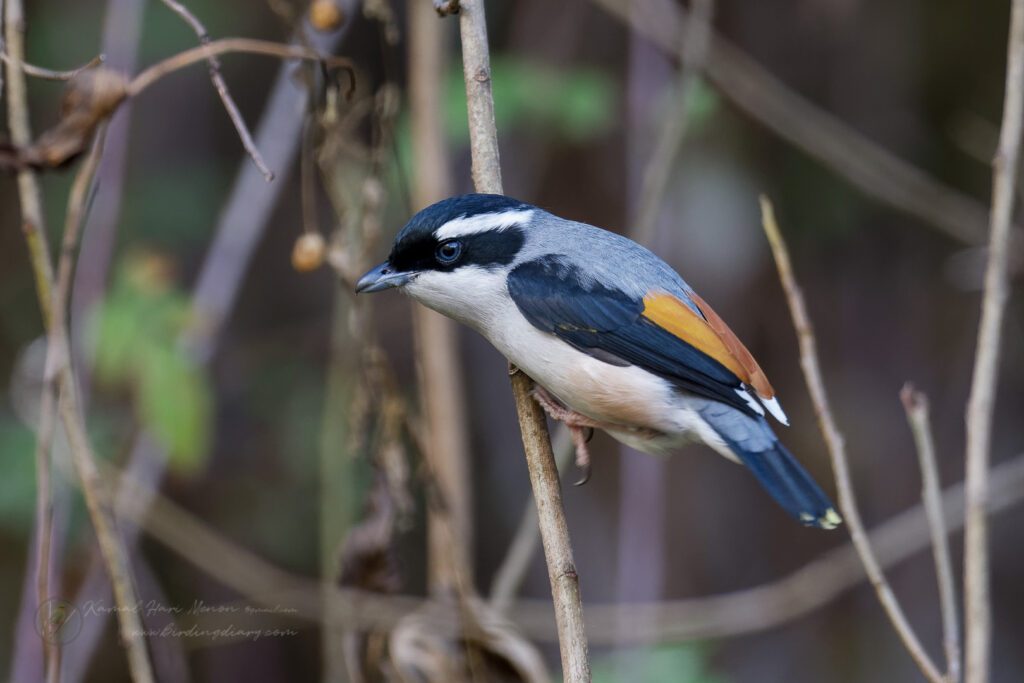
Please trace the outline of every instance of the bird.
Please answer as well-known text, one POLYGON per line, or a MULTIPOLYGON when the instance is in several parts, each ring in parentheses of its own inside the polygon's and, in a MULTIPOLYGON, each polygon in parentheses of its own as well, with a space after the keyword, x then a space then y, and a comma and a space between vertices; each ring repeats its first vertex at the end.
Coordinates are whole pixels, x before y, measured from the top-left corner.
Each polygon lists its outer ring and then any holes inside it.
POLYGON ((669 455, 691 441, 703 442, 728 459, 746 466, 765 490, 786 512, 805 525, 831 529, 843 521, 829 498, 779 440, 766 419, 768 415, 786 426, 789 422, 764 372, 730 328, 675 270, 648 249, 620 234, 557 216, 535 206, 500 194, 468 194, 444 199, 416 213, 398 233, 387 260, 361 277, 355 285, 358 294, 395 288, 428 307, 481 333, 511 364, 534 380, 533 396, 551 417, 568 425, 576 448, 576 462, 589 474, 588 438, 596 427, 634 449, 655 455, 669 455))

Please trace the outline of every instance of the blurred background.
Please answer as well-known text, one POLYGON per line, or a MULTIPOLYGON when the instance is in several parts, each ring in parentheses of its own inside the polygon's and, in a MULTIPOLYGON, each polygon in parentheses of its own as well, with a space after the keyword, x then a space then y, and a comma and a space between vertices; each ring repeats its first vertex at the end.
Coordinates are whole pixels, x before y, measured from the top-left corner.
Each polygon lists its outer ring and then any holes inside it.
MULTIPOLYGON (((148 629, 172 629, 148 640, 160 681, 392 680, 411 669, 429 680, 515 680, 542 665, 559 672, 543 554, 525 555, 525 575, 494 604, 518 627, 467 647, 432 632, 430 611, 362 634, 341 612, 323 629, 287 596, 267 597, 267 575, 457 603, 491 594, 532 496, 503 359, 474 332, 436 325, 397 293, 354 299, 351 279, 380 261, 412 212, 445 195, 472 191, 457 17, 438 18, 427 0, 339 0, 340 17, 297 0, 188 0, 212 38, 235 36, 302 42, 353 60, 355 92, 344 73, 261 56, 224 55, 220 70, 276 179, 269 185, 247 156, 202 63, 168 76, 117 110, 90 201, 71 301, 71 332, 92 441, 100 457, 129 471, 176 506, 149 509, 165 534, 139 531, 146 501, 121 520, 148 629), (185 628, 225 623, 265 635, 188 636, 185 628)), ((908 379, 929 396, 943 486, 963 479, 964 420, 979 314, 991 170, 1002 105, 1009 3, 842 0, 566 2, 486 2, 505 192, 554 213, 638 237, 679 271, 728 322, 766 370, 792 422, 781 439, 833 496, 832 472, 798 364, 796 337, 760 222, 758 193, 772 197, 817 332, 825 380, 848 447, 855 489, 867 527, 875 527, 920 502, 921 476, 898 392, 908 379)), ((845 528, 829 533, 796 525, 741 470, 699 445, 665 461, 629 451, 597 433, 591 482, 563 490, 587 615, 603 618, 591 631, 595 681, 923 681, 866 582, 825 572, 793 585, 780 607, 753 602, 723 630, 660 631, 640 614, 616 622, 615 605, 725 594, 780 579, 849 542, 845 528), (769 614, 831 590, 831 581, 844 583, 791 618, 769 614)), ((34 630, 35 436, 45 339, 20 223, 16 183, 0 176, 0 443, 0 668, 15 682, 41 680, 41 642, 34 630)), ((27 3, 27 60, 52 69, 71 69, 103 52, 109 66, 132 73, 197 43, 196 34, 163 3, 132 0, 48 0, 27 3)), ((63 646, 62 681, 129 680, 92 529, 58 433, 55 454, 54 595, 82 610, 81 632, 63 646)), ((1011 506, 992 517, 993 681, 1016 681, 1024 675, 1023 506, 1011 506)), ((1022 453, 1024 306, 1011 296, 1004 332, 992 457, 997 467, 1022 453)), ((941 628, 933 560, 921 532, 891 546, 921 549, 886 572, 929 653, 941 662, 941 628)), ((74 166, 41 174, 52 245, 58 244, 74 166)), ((30 106, 37 135, 59 120, 60 83, 29 79, 30 106)), ((963 537, 950 537, 959 589, 963 537)))

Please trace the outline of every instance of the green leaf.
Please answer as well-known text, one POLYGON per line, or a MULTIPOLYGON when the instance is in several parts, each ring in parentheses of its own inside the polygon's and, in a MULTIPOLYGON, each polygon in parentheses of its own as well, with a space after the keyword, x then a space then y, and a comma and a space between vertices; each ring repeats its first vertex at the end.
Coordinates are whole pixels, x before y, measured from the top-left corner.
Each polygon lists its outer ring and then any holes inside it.
POLYGON ((726 679, 707 670, 705 647, 698 643, 678 643, 618 653, 595 661, 592 672, 593 683, 615 683, 626 680, 650 683, 725 683, 726 679))
MULTIPOLYGON (((501 55, 492 59, 492 81, 495 104, 495 116, 498 129, 505 133, 527 130, 533 135, 563 138, 577 144, 608 132, 614 120, 612 80, 600 70, 581 67, 559 69, 537 61, 501 55)), ((463 76, 461 70, 452 69, 446 82, 445 103, 447 134, 453 141, 464 143, 469 140, 463 76)))
POLYGON ((209 446, 211 425, 211 392, 204 375, 197 367, 185 360, 184 355, 176 349, 158 345, 143 347, 144 355, 139 366, 137 408, 141 423, 151 431, 154 437, 168 452, 170 470, 180 474, 193 474, 204 465, 209 446))
POLYGON ((104 383, 115 384, 125 382, 131 378, 135 359, 135 344, 137 340, 137 310, 124 296, 119 296, 115 293, 99 306, 91 316, 87 328, 87 343, 92 350, 94 370, 97 379, 104 383))
POLYGON ((35 463, 35 437, 31 430, 17 422, 10 414, 0 415, 0 453, 4 453, 4 474, 0 479, 0 528, 27 537, 34 523, 36 494, 35 463))

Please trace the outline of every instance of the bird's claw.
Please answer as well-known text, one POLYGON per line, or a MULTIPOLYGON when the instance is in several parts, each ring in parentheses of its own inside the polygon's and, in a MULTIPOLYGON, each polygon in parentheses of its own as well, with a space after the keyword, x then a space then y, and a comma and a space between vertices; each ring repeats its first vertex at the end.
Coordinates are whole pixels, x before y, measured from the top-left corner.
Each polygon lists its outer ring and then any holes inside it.
POLYGON ((581 472, 581 478, 575 482, 574 482, 573 486, 581 486, 587 483, 591 476, 591 467, 589 462, 583 465, 577 465, 581 472))
POLYGON ((593 429, 579 426, 569 426, 570 431, 575 447, 575 463, 577 467, 581 472, 581 478, 573 485, 580 486, 586 483, 589 479, 591 475, 591 463, 589 451, 587 447, 588 435, 588 431, 592 434, 593 429))

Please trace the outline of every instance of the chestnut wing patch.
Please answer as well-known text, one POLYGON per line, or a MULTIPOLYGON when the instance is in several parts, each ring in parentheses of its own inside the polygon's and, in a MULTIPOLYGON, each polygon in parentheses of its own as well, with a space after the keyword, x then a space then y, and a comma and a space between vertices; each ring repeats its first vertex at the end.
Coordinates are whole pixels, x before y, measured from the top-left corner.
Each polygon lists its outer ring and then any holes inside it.
POLYGON ((730 405, 752 416, 757 414, 735 390, 743 385, 738 371, 746 375, 741 364, 710 342, 718 338, 704 320, 691 311, 695 321, 686 321, 687 334, 680 335, 681 329, 674 329, 664 301, 652 309, 648 299, 636 299, 615 288, 609 288, 584 275, 578 267, 567 264, 557 256, 551 255, 520 264, 508 275, 508 289, 520 312, 538 329, 553 334, 578 349, 604 362, 635 365, 669 380, 681 390, 730 405), (697 333, 696 321, 708 329, 712 337, 697 333))
POLYGON ((762 398, 769 399, 774 396, 774 391, 765 374, 751 354, 716 312, 697 293, 691 293, 691 298, 701 314, 694 311, 682 301, 669 293, 653 292, 644 297, 644 306, 643 316, 691 344, 724 365, 744 383, 752 386, 762 398))

